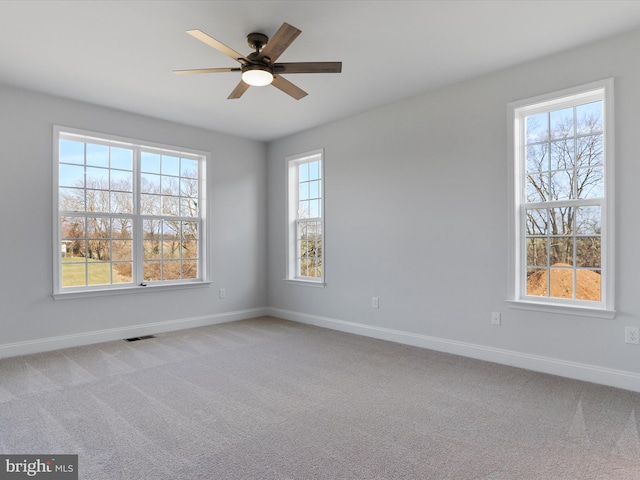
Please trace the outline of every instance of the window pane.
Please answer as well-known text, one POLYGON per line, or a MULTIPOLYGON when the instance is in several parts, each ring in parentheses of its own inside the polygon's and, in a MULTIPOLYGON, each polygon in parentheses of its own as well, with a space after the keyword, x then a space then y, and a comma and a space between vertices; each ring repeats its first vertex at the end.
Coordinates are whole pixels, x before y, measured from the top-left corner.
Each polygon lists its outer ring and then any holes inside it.
POLYGON ((184 217, 197 217, 199 213, 198 214, 197 202, 197 198, 184 198, 184 197, 180 199, 180 215, 184 217))
POLYGON ((188 197, 197 200, 198 196, 198 181, 195 179, 188 179, 182 178, 180 181, 180 195, 184 197, 188 197))
POLYGON ((551 138, 554 139, 566 137, 574 135, 574 126, 573 107, 567 108, 550 112, 550 128, 551 138))
POLYGON ((84 167, 74 165, 60 164, 59 169, 59 185, 62 186, 83 188, 85 184, 84 167))
POLYGON ((198 239, 198 222, 192 221, 188 221, 186 222, 182 222, 182 239, 198 239))
POLYGON ((526 116, 525 121, 526 143, 528 144, 540 142, 548 140, 549 136, 548 131, 548 113, 541 113, 530 116, 526 116))
POLYGON ((87 265, 87 285, 102 285, 111 283, 111 266, 110 262, 100 262, 96 261, 92 262, 90 261, 87 265))
POLYGON ((160 251, 161 244, 160 240, 154 239, 156 240, 143 240, 143 257, 145 260, 154 259, 162 259, 161 249, 160 251))
POLYGON ((72 217, 63 216, 60 223, 61 229, 61 239, 80 239, 85 237, 85 222, 84 217, 80 217, 70 216, 72 217))
POLYGON ((576 107, 577 127, 577 132, 579 135, 584 134, 589 134, 603 131, 602 112, 603 102, 601 101, 581 105, 576 107))
POLYGON ((576 197, 573 192, 573 171, 562 171, 551 173, 551 187, 550 194, 547 200, 568 200, 576 197))
POLYGON ((87 187, 97 189, 109 189, 109 169, 86 167, 86 183, 87 187))
POLYGON ((110 194, 108 190, 85 190, 86 200, 86 208, 87 212, 101 213, 105 213, 110 212, 110 194))
POLYGON ((314 162, 309 162, 309 179, 312 180, 316 180, 320 178, 319 162, 317 161, 312 161, 314 162))
POLYGON ((546 171, 550 170, 549 160, 548 143, 543 144, 539 144, 526 147, 526 168, 528 173, 534 173, 546 171))
POLYGON ((548 242, 547 238, 527 238, 527 264, 531 266, 546 266, 548 262, 547 248, 548 242))
POLYGON ((299 199, 301 200, 305 200, 309 199, 310 194, 309 193, 309 184, 310 183, 306 182, 304 183, 300 183, 299 188, 299 199))
POLYGON ((159 194, 161 190, 160 189, 160 175, 151 174, 147 174, 143 173, 140 177, 140 189, 141 193, 152 193, 159 194))
POLYGON ((191 178, 198 179, 198 163, 196 160, 181 158, 181 176, 191 178))
POLYGON ((320 198, 320 181, 313 181, 309 183, 309 197, 312 198, 320 198))
POLYGON ((313 200, 309 202, 309 213, 311 218, 316 218, 320 216, 321 215, 320 208, 321 203, 320 200, 313 200))
POLYGON ((550 197, 549 188, 549 173, 545 172, 540 174, 528 174, 525 179, 526 197, 526 201, 530 203, 546 201, 550 197))
POLYGON ((110 189, 127 192, 133 192, 132 171, 117 170, 111 170, 110 189))
POLYGON ((573 175, 573 171, 558 171, 550 174, 551 183, 550 194, 547 200, 564 200, 574 198, 572 189, 573 185, 572 179, 573 175))
POLYGON ((166 239, 176 238, 180 238, 180 234, 181 228, 180 222, 172 220, 170 221, 163 221, 163 237, 166 239))
POLYGON ((573 233, 574 207, 562 207, 560 208, 555 208, 549 209, 549 227, 551 235, 567 235, 573 233))
POLYGON ((601 268, 601 237, 578 237, 576 240, 576 264, 578 267, 601 268))
POLYGON ((111 147, 111 168, 126 170, 132 170, 133 160, 133 151, 129 149, 120 148, 116 147, 111 147))
POLYGON ((144 281, 160 281, 162 278, 162 272, 161 263, 158 261, 144 261, 143 264, 143 275, 144 281))
POLYGON ((603 168, 599 167, 592 168, 579 169, 577 172, 576 181, 578 192, 578 198, 599 198, 604 197, 604 179, 603 168))
POLYGON ((112 243, 112 256, 113 260, 132 260, 132 240, 114 240, 112 243))
POLYGON ((141 156, 140 160, 141 164, 141 172, 154 173, 160 174, 160 156, 161 155, 147 152, 141 152, 141 156))
POLYGON ((162 280, 177 280, 181 278, 181 263, 178 261, 164 261, 162 269, 162 280))
POLYGON ((87 237, 91 239, 109 239, 111 235, 110 219, 105 217, 87 217, 87 237))
POLYGON ((110 195, 110 209, 111 213, 131 214, 133 211, 133 194, 129 193, 121 192, 112 192, 110 195))
POLYGON ((158 195, 154 195, 140 194, 140 213, 144 215, 161 215, 161 197, 158 195))
POLYGON ((182 279, 194 279, 198 278, 197 261, 194 260, 182 261, 182 279))
POLYGON ((67 287, 84 286, 87 284, 86 275, 86 262, 78 263, 71 263, 64 259, 62 265, 62 286, 67 287))
POLYGON ((566 298, 570 299, 574 298, 574 270, 570 268, 550 268, 550 296, 556 298, 566 298))
POLYGON ((132 262, 120 262, 112 264, 112 280, 114 284, 119 283, 132 283, 132 262))
POLYGON ((66 188, 59 188, 59 209, 65 211, 70 211, 81 212, 85 210, 84 189, 66 188))
POLYGON ((172 156, 163 155, 161 162, 161 169, 162 167, 161 173, 164 175, 180 176, 180 160, 178 157, 172 156))
POLYGON ((526 295, 533 296, 548 296, 548 269, 527 269, 527 276, 526 295))
POLYGON ((576 142, 576 166, 579 168, 602 166, 604 162, 604 152, 603 135, 592 135, 578 138, 576 142))
POLYGON ((601 206, 584 206, 576 208, 576 213, 575 230, 577 235, 584 235, 601 234, 601 206))
POLYGON ((198 240, 183 240, 181 243, 181 254, 183 259, 198 259, 198 240))
POLYGON ((177 196, 180 194, 180 187, 178 178, 174 177, 162 176, 161 179, 161 188, 162 194, 166 195, 170 195, 177 196))
POLYGON ((547 228, 547 209, 526 209, 526 231, 527 235, 546 235, 548 231, 547 228))
POLYGON ((143 220, 143 238, 160 238, 162 225, 161 220, 157 220, 143 220))
POLYGON ((309 201, 300 201, 299 204, 298 211, 298 215, 297 213, 298 218, 309 218, 310 214, 310 210, 309 201))
POLYGON ((561 266, 568 266, 573 265, 574 244, 573 237, 552 237, 550 240, 550 247, 549 251, 550 259, 550 265, 561 266))
POLYGON ((309 164, 307 163, 301 163, 303 164, 299 164, 299 182, 304 182, 309 180, 309 164))
POLYGON ((577 279, 576 298, 582 300, 601 301, 602 294, 601 279, 601 275, 599 271, 595 270, 577 270, 577 279))
POLYGON ((59 161, 66 163, 84 164, 84 143, 75 141, 61 139, 59 142, 59 161))
POLYGON ((98 240, 87 240, 87 259, 102 262, 111 260, 110 241, 106 239, 102 239, 98 240))
POLYGON ((550 166, 551 170, 572 170, 574 165, 574 152, 575 144, 572 138, 568 139, 566 138, 558 141, 551 142, 550 147, 550 166))
POLYGON ((163 243, 163 259, 180 259, 181 248, 180 241, 176 239, 166 241, 166 239, 163 243))
POLYGON ((107 168, 109 167, 109 147, 105 145, 100 145, 88 143, 86 145, 86 165, 97 166, 107 168))
POLYGON ((170 216, 179 216, 179 212, 180 204, 179 197, 175 196, 162 196, 162 214, 170 216))

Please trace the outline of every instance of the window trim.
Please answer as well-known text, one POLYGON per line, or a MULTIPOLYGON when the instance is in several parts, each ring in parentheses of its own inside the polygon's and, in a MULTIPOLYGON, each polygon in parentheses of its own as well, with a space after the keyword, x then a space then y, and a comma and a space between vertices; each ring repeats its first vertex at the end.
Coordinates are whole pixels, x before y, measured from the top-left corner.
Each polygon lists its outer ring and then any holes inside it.
MULTIPOLYGON (((206 173, 207 165, 210 161, 211 153, 190 148, 164 144, 59 125, 53 125, 53 200, 52 204, 53 226, 53 299, 83 298, 90 296, 103 296, 189 288, 208 287, 212 283, 209 277, 210 273, 208 224, 207 219, 208 202, 206 173), (199 227, 199 239, 198 260, 199 278, 160 282, 120 284, 106 284, 89 286, 63 287, 61 283, 61 269, 60 254, 61 236, 59 199, 59 140, 66 135, 83 137, 85 141, 98 144, 111 145, 121 144, 125 147, 140 150, 181 154, 198 160, 199 168, 198 188, 200 211, 198 219, 199 227)), ((133 173, 134 177, 133 184, 134 203, 138 203, 139 187, 139 171, 134 157, 133 173)), ((133 270, 141 271, 142 265, 141 253, 134 248, 132 254, 133 270)), ((132 215, 133 221, 139 227, 144 216, 134 211, 132 215)))
POLYGON ((511 308, 553 313, 605 318, 613 318, 615 314, 615 254, 615 214, 614 206, 615 200, 614 111, 613 92, 614 82, 613 77, 574 87, 509 103, 507 107, 508 140, 509 206, 509 287, 508 302, 511 308), (522 280, 523 257, 526 253, 522 247, 521 200, 524 187, 522 174, 523 162, 521 153, 523 145, 520 133, 523 129, 521 123, 525 115, 540 111, 550 111, 574 104, 581 99, 587 100, 597 94, 603 101, 604 146, 605 156, 604 171, 605 175, 604 196, 602 200, 602 256, 601 260, 602 282, 602 300, 598 302, 570 299, 559 299, 548 297, 536 297, 523 295, 522 280))
POLYGON ((285 280, 288 283, 313 287, 322 287, 326 286, 325 280, 326 276, 325 247, 325 208, 324 203, 325 195, 324 150, 322 148, 286 157, 285 161, 287 185, 286 197, 287 219, 286 263, 285 280), (322 276, 315 279, 311 277, 302 277, 297 275, 297 225, 298 221, 297 214, 297 207, 299 194, 297 177, 291 173, 297 172, 297 166, 308 161, 312 161, 314 157, 319 157, 320 163, 320 212, 322 252, 322 276))

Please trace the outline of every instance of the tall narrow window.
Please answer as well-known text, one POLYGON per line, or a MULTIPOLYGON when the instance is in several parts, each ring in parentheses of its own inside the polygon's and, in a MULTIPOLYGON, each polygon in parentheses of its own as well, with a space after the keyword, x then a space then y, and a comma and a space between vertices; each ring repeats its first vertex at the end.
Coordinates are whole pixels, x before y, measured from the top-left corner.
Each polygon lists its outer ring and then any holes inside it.
POLYGON ((289 187, 288 196, 289 225, 288 230, 288 267, 287 278, 292 280, 305 281, 321 285, 324 280, 324 262, 323 245, 324 241, 323 188, 323 151, 317 151, 297 156, 287 158, 289 187))
POLYGON ((601 82, 547 97, 512 105, 514 126, 515 242, 514 296, 515 300, 599 309, 611 309, 613 297, 611 248, 613 199, 611 189, 613 172, 611 142, 612 127, 608 113, 610 108, 611 82, 601 82))
POLYGON ((204 249, 204 198, 205 154, 143 144, 127 139, 100 136, 75 130, 56 128, 56 156, 57 183, 55 191, 56 218, 55 236, 56 240, 55 293, 112 289, 144 285, 203 282, 205 278, 204 249))

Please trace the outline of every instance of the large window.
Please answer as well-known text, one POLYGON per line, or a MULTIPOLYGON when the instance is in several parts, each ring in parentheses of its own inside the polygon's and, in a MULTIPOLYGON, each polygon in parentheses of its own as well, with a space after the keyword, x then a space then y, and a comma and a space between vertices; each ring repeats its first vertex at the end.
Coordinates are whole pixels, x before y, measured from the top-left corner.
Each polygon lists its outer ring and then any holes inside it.
POLYGON ((287 158, 289 187, 288 192, 288 247, 288 265, 287 278, 291 280, 303 281, 321 285, 324 280, 324 261, 323 246, 324 242, 323 227, 323 151, 316 151, 287 158))
POLYGON ((136 141, 55 127, 57 185, 54 192, 55 217, 55 293, 90 291, 152 285, 196 283, 206 281, 204 256, 205 206, 204 197, 205 153, 145 144, 136 141))
POLYGON ((612 310, 613 294, 612 228, 613 214, 612 174, 613 170, 611 108, 612 82, 605 81, 512 105, 514 132, 515 233, 514 299, 528 302, 606 310, 612 310))

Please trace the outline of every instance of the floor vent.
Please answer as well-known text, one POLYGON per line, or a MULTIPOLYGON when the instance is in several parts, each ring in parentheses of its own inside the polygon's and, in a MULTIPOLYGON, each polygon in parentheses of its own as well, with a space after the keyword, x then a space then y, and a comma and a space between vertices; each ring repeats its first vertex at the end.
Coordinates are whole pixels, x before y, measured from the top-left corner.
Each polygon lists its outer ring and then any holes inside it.
POLYGON ((133 342, 143 340, 154 338, 156 337, 153 335, 148 335, 144 336, 136 337, 125 339, 125 341, 129 342, 133 342))

